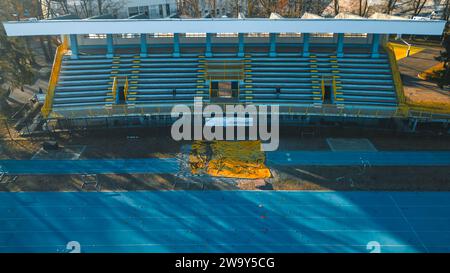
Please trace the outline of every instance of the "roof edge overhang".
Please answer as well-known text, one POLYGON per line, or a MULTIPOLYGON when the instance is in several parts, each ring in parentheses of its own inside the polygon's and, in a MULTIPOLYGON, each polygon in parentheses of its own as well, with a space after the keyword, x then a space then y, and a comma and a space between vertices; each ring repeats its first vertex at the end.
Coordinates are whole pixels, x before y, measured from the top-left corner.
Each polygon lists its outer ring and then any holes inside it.
POLYGON ((267 19, 258 19, 212 18, 210 19, 130 19, 62 20, 16 21, 3 23, 8 36, 60 35, 73 34, 105 34, 140 33, 230 33, 234 32, 245 33, 283 33, 287 32, 316 33, 356 33, 434 35, 441 35, 447 22, 439 20, 390 20, 368 19, 279 19, 275 20, 267 19))

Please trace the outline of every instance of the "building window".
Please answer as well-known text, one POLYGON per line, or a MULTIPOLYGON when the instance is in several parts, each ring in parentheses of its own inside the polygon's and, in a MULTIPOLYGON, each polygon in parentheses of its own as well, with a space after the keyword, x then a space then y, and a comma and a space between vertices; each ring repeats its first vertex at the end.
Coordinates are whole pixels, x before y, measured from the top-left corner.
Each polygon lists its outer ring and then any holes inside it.
POLYGON ((247 32, 246 37, 268 37, 270 36, 269 33, 248 33, 247 32))
POLYGON ((150 34, 149 33, 150 37, 161 38, 172 38, 174 37, 173 33, 155 33, 153 34, 154 35, 150 34))
POLYGON ((139 12, 139 8, 137 7, 128 7, 128 16, 130 17, 138 14, 139 12))
POLYGON ((142 14, 146 15, 148 18, 149 14, 149 6, 143 6, 139 7, 139 13, 142 14))
POLYGON ((350 38, 354 37, 355 38, 367 38, 367 33, 346 33, 345 32, 344 37, 348 38, 346 37, 350 38))
POLYGON ((164 17, 163 10, 163 6, 161 3, 159 6, 159 15, 161 18, 164 17))
POLYGON ((206 37, 206 33, 185 33, 185 37, 206 37))
POLYGON ((170 5, 168 4, 165 5, 166 9, 166 15, 169 16, 171 14, 170 5))
POLYGON ((279 33, 279 37, 301 37, 301 33, 279 33))
POLYGON ((88 34, 83 36, 85 37, 83 38, 92 39, 106 39, 106 34, 88 34))
POLYGON ((332 33, 311 33, 311 37, 326 38, 330 38, 334 37, 334 34, 332 33))
POLYGON ((159 17, 158 8, 158 6, 156 5, 152 5, 150 8, 150 18, 155 18, 159 17))
POLYGON ((238 33, 218 33, 217 32, 216 37, 238 37, 238 33))
POLYGON ((145 14, 147 17, 149 14, 149 6, 139 6, 135 7, 128 7, 128 15, 129 17, 134 16, 140 14, 145 14))
POLYGON ((117 35, 117 37, 125 39, 131 39, 140 37, 140 34, 128 33, 124 34, 121 34, 117 35))

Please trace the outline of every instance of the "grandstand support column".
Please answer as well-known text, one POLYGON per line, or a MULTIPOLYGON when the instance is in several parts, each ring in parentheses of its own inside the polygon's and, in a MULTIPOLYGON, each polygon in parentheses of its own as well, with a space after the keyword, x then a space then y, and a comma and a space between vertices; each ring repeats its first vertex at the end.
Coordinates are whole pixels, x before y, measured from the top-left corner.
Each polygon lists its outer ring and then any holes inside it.
POLYGON ((174 33, 173 40, 173 57, 180 57, 180 44, 179 33, 174 33))
POLYGON ((308 57, 309 55, 309 40, 310 36, 309 33, 302 33, 303 39, 303 55, 304 57, 308 57))
POLYGON ((337 57, 343 57, 344 53, 343 48, 344 50, 344 34, 342 33, 338 33, 337 38, 337 57))
POLYGON ((106 57, 108 58, 112 58, 114 54, 113 43, 113 38, 112 34, 107 34, 106 41, 107 39, 107 52, 106 57))
POLYGON ((238 33, 238 57, 244 57, 245 54, 244 49, 244 33, 238 33))
POLYGON ((143 33, 141 34, 140 35, 140 56, 143 57, 147 57, 147 35, 143 33))
POLYGON ((75 34, 71 34, 70 37, 70 48, 72 52, 71 58, 74 59, 78 59, 78 46, 77 35, 75 34))
POLYGON ((211 42, 212 34, 210 33, 206 33, 206 45, 205 56, 208 57, 212 57, 212 47, 211 42))
POLYGON ((272 57, 276 57, 276 33, 270 33, 269 36, 270 41, 270 45, 269 56, 272 57))
POLYGON ((378 58, 379 56, 379 51, 380 35, 378 34, 373 34, 372 37, 372 46, 371 57, 374 58, 378 58))

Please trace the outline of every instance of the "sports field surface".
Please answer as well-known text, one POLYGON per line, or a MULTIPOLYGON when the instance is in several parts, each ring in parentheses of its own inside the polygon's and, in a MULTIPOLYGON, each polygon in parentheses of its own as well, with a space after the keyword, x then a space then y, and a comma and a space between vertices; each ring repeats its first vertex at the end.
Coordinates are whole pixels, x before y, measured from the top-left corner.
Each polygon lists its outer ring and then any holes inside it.
POLYGON ((54 192, 0 193, 0 252, 67 252, 74 247, 82 252, 368 252, 372 251, 389 252, 450 252, 450 192, 307 192, 243 191, 143 191, 139 192, 54 192))
MULTIPOLYGON (((267 152, 267 164, 272 165, 339 166, 349 166, 365 164, 373 166, 445 166, 450 165, 450 152, 446 151, 412 152, 407 151, 387 152, 342 152, 320 151, 296 151, 284 152, 267 152)), ((43 174, 82 174, 86 173, 97 174, 104 174, 113 173, 117 174, 126 173, 176 173, 179 169, 179 161, 175 158, 148 158, 144 159, 113 159, 61 160, 0 160, 0 165, 3 171, 13 175, 24 175, 31 174, 36 175, 43 174)))

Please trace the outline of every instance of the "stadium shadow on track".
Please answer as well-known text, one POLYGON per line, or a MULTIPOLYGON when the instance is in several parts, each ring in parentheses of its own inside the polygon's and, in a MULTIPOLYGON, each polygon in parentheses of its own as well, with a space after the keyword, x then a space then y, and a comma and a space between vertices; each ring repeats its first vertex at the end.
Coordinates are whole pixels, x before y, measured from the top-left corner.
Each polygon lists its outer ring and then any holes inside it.
POLYGON ((5 209, 0 212, 0 217, 12 216, 16 219, 0 227, 0 252, 66 252, 65 246, 68 241, 80 242, 82 252, 288 252, 368 252, 367 245, 370 241, 380 242, 382 252, 399 251, 425 251, 409 228, 396 203, 386 194, 356 192, 352 193, 252 192, 200 191, 163 191, 159 192, 63 193, 0 193, 0 202, 5 209))

